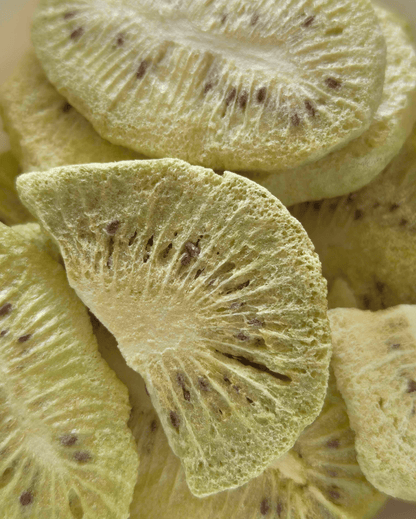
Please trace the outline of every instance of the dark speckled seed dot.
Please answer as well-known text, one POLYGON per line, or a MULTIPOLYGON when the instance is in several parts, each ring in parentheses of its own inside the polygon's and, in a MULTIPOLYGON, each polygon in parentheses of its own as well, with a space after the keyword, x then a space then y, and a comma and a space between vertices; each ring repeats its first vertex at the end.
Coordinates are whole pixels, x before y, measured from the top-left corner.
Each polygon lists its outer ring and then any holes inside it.
POLYGON ((241 341, 247 341, 251 338, 250 337, 241 332, 239 333, 238 333, 235 337, 241 341))
POLYGON ((68 113, 72 108, 72 106, 67 102, 65 102, 62 107, 62 112, 64 113, 68 113))
POLYGON ((0 309, 0 316, 4 316, 9 314, 12 310, 12 304, 8 303, 5 303, 0 309))
POLYGON ((350 193, 347 198, 347 203, 351 203, 356 198, 357 194, 355 193, 350 193))
POLYGON ((395 343, 391 345, 391 349, 395 350, 399 349, 401 345, 399 344, 401 343, 395 343))
POLYGON ((283 504, 280 502, 278 502, 277 505, 276 510, 278 517, 280 517, 283 511, 283 504))
POLYGON ((242 91, 239 96, 238 101, 240 107, 243 111, 246 108, 248 99, 248 95, 247 91, 242 91))
POLYGON ((311 26, 315 19, 315 16, 310 16, 302 23, 302 27, 308 28, 307 27, 311 26))
POLYGON ((251 398, 247 397, 246 398, 246 399, 249 404, 253 404, 253 400, 251 398))
POLYGON ((28 334, 24 335, 18 338, 18 342, 21 343, 27 342, 32 336, 32 334, 28 334))
POLYGON ((241 290, 249 286, 250 282, 250 280, 247 280, 247 281, 237 286, 237 290, 241 290))
POLYGON ((255 327, 263 327, 264 325, 264 323, 258 319, 255 318, 248 321, 248 324, 255 327))
POLYGON ((150 423, 150 428, 151 432, 155 432, 157 428, 157 422, 156 420, 152 420, 151 425, 150 423))
POLYGON ((190 264, 192 258, 187 252, 182 256, 181 260, 181 264, 184 266, 186 266, 190 264))
POLYGON ((416 381, 412 380, 409 380, 408 382, 408 386, 407 393, 411 393, 416 392, 416 381))
POLYGON ((402 218, 399 224, 402 227, 404 227, 409 223, 407 219, 403 218, 402 218))
POLYGON ((267 88, 265 87, 260 87, 262 88, 258 89, 256 96, 256 98, 259 103, 263 103, 265 101, 267 93, 267 88))
POLYGON ((227 14, 223 14, 221 18, 221 24, 224 24, 226 21, 228 16, 227 14))
POLYGON ((256 13, 255 12, 252 16, 252 17, 250 22, 251 26, 255 26, 257 23, 259 19, 259 15, 256 13))
POLYGON ((333 488, 328 489, 328 495, 330 499, 336 501, 334 500, 339 500, 341 496, 339 492, 338 491, 337 487, 333 488))
POLYGON ((137 70, 136 75, 137 79, 142 79, 146 73, 148 66, 148 62, 145 60, 143 60, 140 64, 138 69, 137 70))
POLYGON ((363 211, 361 209, 357 209, 354 214, 354 218, 355 222, 356 220, 360 220, 363 216, 363 211))
POLYGON ((107 234, 111 236, 115 235, 117 233, 120 223, 118 220, 116 220, 111 222, 107 225, 106 230, 107 234))
POLYGON ((309 100, 305 100, 305 107, 308 113, 311 117, 315 117, 316 114, 316 110, 312 104, 309 100))
POLYGON ((175 429, 179 430, 180 423, 180 419, 177 413, 173 411, 170 411, 170 415, 169 415, 172 425, 175 429))
POLYGON ((86 451, 78 451, 74 453, 74 459, 79 463, 86 463, 91 460, 91 455, 86 451))
POLYGON ((291 116, 291 122, 292 126, 296 127, 299 126, 301 121, 299 116, 296 112, 295 114, 291 116))
POLYGON ((125 41, 125 39, 124 34, 121 33, 117 35, 116 42, 117 46, 120 47, 124 45, 125 41))
POLYGON ((326 445, 328 448, 332 448, 336 449, 339 448, 340 444, 340 443, 339 439, 334 439, 327 441, 326 445))
POLYGON ((79 38, 83 35, 85 31, 84 31, 83 27, 79 27, 73 31, 70 36, 70 39, 74 40, 79 38))
POLYGON ((63 446, 68 447, 70 447, 76 444, 78 440, 78 438, 76 435, 72 434, 68 434, 60 437, 60 442, 63 446))
POLYGON ((400 204, 396 203, 394 203, 390 205, 389 210, 391 212, 393 212, 397 210, 398 208, 399 210, 400 204))
POLYGON ((204 89, 204 94, 206 94, 211 90, 213 89, 213 85, 212 82, 209 82, 205 84, 204 89))
POLYGON ((210 386, 208 380, 207 381, 204 377, 200 377, 198 378, 198 382, 199 388, 203 391, 208 391, 210 390, 210 386))
POLYGON ((75 11, 71 11, 64 14, 64 19, 67 20, 71 19, 78 13, 75 11))
POLYGON ((196 245, 190 241, 185 243, 185 248, 188 254, 193 258, 199 256, 200 252, 200 248, 196 245))
POLYGON ((318 211, 321 209, 323 202, 324 201, 316 201, 315 203, 314 201, 312 205, 313 209, 313 210, 318 211))
POLYGON ((226 105, 228 106, 233 102, 235 98, 237 93, 236 88, 233 87, 228 93, 226 96, 225 101, 226 105))
POLYGON ((267 515, 268 512, 270 508, 269 502, 267 498, 265 498, 261 501, 260 508, 260 512, 263 516, 267 515))
POLYGON ((331 77, 328 77, 325 81, 326 84, 329 88, 334 89, 338 89, 340 88, 342 84, 341 81, 331 77))
POLYGON ((33 495, 30 491, 24 491, 20 496, 19 500, 21 505, 23 506, 27 506, 33 503, 34 500, 33 495))
POLYGON ((5 337, 3 336, 7 335, 8 331, 7 328, 6 330, 2 330, 0 333, 0 337, 5 337))

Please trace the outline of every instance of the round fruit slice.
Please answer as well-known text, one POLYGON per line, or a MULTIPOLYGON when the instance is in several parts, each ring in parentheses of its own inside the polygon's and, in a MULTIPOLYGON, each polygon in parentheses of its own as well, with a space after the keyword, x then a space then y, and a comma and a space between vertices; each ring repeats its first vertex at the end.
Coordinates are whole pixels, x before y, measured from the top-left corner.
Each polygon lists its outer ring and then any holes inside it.
POLYGON ((0 221, 8 225, 12 225, 27 222, 34 219, 20 201, 17 194, 15 186, 15 180, 20 173, 20 169, 16 160, 10 151, 0 154, 0 221))
POLYGON ((24 171, 46 170, 58 166, 96 162, 109 162, 144 158, 136 153, 110 143, 99 136, 88 121, 73 108, 52 86, 45 75, 34 52, 30 51, 22 60, 10 78, 0 87, 0 107, 5 129, 9 135, 12 149, 24 171))
POLYGON ((416 118, 416 56, 413 40, 408 23, 384 8, 374 6, 387 44, 387 65, 382 100, 368 130, 341 149, 333 152, 315 162, 277 174, 251 173, 246 176, 267 188, 287 206, 309 200, 316 200, 338 196, 360 189, 376 177, 399 152, 410 133, 416 118))
POLYGON ((64 519, 126 519, 137 475, 137 455, 132 436, 127 425, 130 410, 126 390, 99 355, 86 310, 68 284, 62 267, 17 232, 0 223, 0 352, 1 366, 0 389, 0 516, 6 518, 29 517, 35 519, 58 517, 64 519))
POLYGON ((355 298, 358 308, 376 310, 403 303, 410 304, 416 303, 416 271, 414 267, 414 259, 416 255, 416 127, 400 153, 379 176, 367 186, 359 191, 343 197, 296 205, 291 210, 292 214, 301 222, 314 244, 322 263, 323 273, 328 281, 330 294, 334 282, 338 277, 344 280, 355 298))
POLYGON ((300 433, 319 413, 325 396, 330 350, 330 337, 326 311, 326 288, 318 259, 304 230, 279 201, 258 185, 232 173, 222 175, 175 160, 155 160, 74 166, 20 176, 19 187, 22 198, 60 245, 70 282, 86 305, 115 336, 129 365, 143 375, 173 450, 181 458, 191 492, 201 496, 238 486, 261 473, 271 461, 284 453, 293 445, 300 433))
POLYGON ((168 517, 172 519, 192 518, 207 519, 226 519, 237 517, 241 519, 321 519, 325 518, 362 519, 373 517, 386 499, 367 482, 358 465, 354 445, 354 435, 350 428, 344 402, 336 388, 334 376, 330 377, 328 392, 322 412, 315 422, 302 433, 294 447, 261 475, 239 488, 201 499, 192 496, 186 484, 185 475, 178 458, 172 453, 156 412, 151 403, 142 378, 127 366, 117 347, 115 340, 102 325, 96 331, 100 352, 118 376, 128 387, 133 409, 129 424, 137 441, 141 462, 139 476, 130 510, 130 519, 158 519, 168 517))
POLYGON ((402 499, 416 501, 416 305, 402 305, 373 313, 356 309, 338 309, 329 311, 333 338, 334 354, 333 361, 338 386, 346 403, 352 428, 356 434, 355 443, 360 466, 369 481, 377 488, 385 493, 402 499))
POLYGON ((305 4, 304 0, 253 1, 235 0, 231 3, 224 0, 185 1, 121 0, 42 0, 34 19, 32 35, 37 54, 50 81, 94 126, 101 136, 114 143, 129 147, 150 157, 175 157, 218 170, 272 172, 316 160, 359 135, 369 127, 371 119, 381 100, 385 66, 385 42, 372 6, 368 0, 326 0, 305 4))

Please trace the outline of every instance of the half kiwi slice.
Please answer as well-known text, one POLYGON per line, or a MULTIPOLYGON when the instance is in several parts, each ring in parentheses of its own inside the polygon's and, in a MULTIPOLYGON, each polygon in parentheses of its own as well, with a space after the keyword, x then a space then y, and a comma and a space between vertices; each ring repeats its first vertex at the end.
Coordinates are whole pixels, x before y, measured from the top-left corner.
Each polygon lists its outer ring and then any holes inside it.
POLYGON ((352 427, 356 434, 356 447, 360 466, 367 478, 375 487, 389 495, 402 499, 416 501, 416 317, 416 305, 402 305, 384 310, 374 312, 351 309, 338 309, 329 311, 333 337, 334 354, 333 361, 338 386, 345 400, 352 427))
POLYGON ((316 160, 360 135, 368 127, 381 99, 386 62, 385 42, 370 0, 323 0, 313 4, 298 0, 268 2, 236 0, 231 4, 224 0, 185 1, 121 0, 42 0, 34 18, 32 36, 36 52, 48 77, 61 94, 92 123, 101 136, 116 144, 126 146, 150 157, 174 157, 218 170, 273 172, 316 160))
POLYGON ((239 519, 324 519, 367 519, 372 517, 387 499, 367 482, 357 462, 354 444, 354 434, 350 428, 345 405, 336 387, 334 376, 330 376, 327 396, 321 413, 314 423, 303 431, 293 448, 285 455, 266 469, 264 473, 241 487, 204 498, 196 498, 189 491, 180 462, 171 450, 157 414, 152 405, 143 380, 139 374, 128 367, 117 347, 115 339, 101 324, 96 331, 100 352, 120 379, 127 385, 133 410, 129 423, 137 442, 141 461, 140 471, 130 511, 130 519, 190 518, 211 519, 228 519, 237 515, 239 519))
POLYGON ((127 426, 130 410, 127 391, 100 356, 86 310, 68 284, 63 268, 48 255, 12 229, 0 224, 0 352, 2 375, 0 379, 0 516, 6 518, 25 518, 42 519, 56 517, 67 519, 126 519, 137 475, 138 459, 132 436, 127 426))
POLYGON ((375 180, 359 191, 346 196, 293 206, 290 211, 302 224, 313 242, 322 263, 323 273, 328 281, 330 294, 336 279, 343 279, 356 301, 356 306, 362 309, 377 310, 403 303, 410 304, 416 303, 416 273, 413 260, 416 256, 416 126, 399 154, 375 180))
POLYGON ((0 222, 9 225, 24 223, 34 219, 20 201, 16 192, 15 183, 17 177, 20 173, 20 169, 18 163, 10 151, 0 154, 0 222))
POLYGON ((291 170, 272 174, 256 173, 246 174, 247 177, 259 183, 268 189, 287 206, 302 202, 344 195, 362 188, 377 176, 399 152, 411 132, 416 119, 416 54, 409 24, 398 16, 383 7, 374 7, 387 43, 387 62, 382 100, 375 114, 369 129, 342 148, 331 153, 319 160, 291 170))
POLYGON ((268 464, 291 448, 300 433, 320 413, 326 389, 330 351, 330 337, 326 311, 326 283, 322 277, 320 263, 304 230, 279 201, 258 185, 228 171, 223 175, 176 160, 165 159, 65 167, 21 176, 18 184, 21 197, 59 244, 70 282, 86 305, 115 336, 128 365, 142 374, 173 450, 181 458, 191 492, 200 496, 238 486, 261 473, 268 464))
POLYGON ((55 167, 64 165, 139 159, 143 157, 136 153, 110 143, 99 136, 90 123, 71 106, 64 97, 59 94, 49 82, 33 50, 27 53, 18 65, 12 75, 0 88, 0 107, 5 129, 9 135, 12 149, 24 171, 46 170, 55 167))

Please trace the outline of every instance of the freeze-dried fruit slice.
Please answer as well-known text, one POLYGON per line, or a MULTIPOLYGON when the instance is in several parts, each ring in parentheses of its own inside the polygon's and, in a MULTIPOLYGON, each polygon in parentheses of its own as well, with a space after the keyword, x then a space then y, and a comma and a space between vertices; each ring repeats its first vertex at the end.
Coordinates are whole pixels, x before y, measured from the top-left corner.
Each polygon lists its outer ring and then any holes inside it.
POLYGON ((369 481, 380 490, 388 494, 402 499, 416 501, 416 305, 402 305, 373 313, 356 309, 336 309, 329 312, 331 324, 334 350, 333 362, 338 386, 346 403, 352 428, 356 435, 355 445, 360 466, 369 481))
POLYGON ((0 221, 8 225, 12 225, 27 222, 34 219, 20 201, 17 194, 15 186, 15 181, 20 172, 20 167, 10 151, 0 154, 0 221))
POLYGON ((347 196, 297 205, 291 208, 291 212, 302 224, 313 242, 322 263, 323 274, 327 278, 330 294, 335 279, 340 278, 344 280, 355 298, 359 308, 376 310, 403 303, 416 305, 416 272, 414 259, 416 255, 416 126, 400 153, 379 176, 363 189, 347 196))
POLYGON ((330 346, 329 328, 326 316, 326 285, 321 275, 319 261, 304 230, 275 197, 255 183, 228 172, 220 176, 211 171, 176 160, 152 160, 66 167, 21 176, 18 184, 22 198, 60 245, 70 282, 86 305, 115 336, 129 365, 143 375, 173 450, 181 458, 191 491, 200 496, 240 485, 263 471, 270 461, 288 450, 302 431, 318 414, 322 405, 327 381, 330 346))
POLYGON ((41 250, 47 253, 57 262, 62 262, 61 254, 60 253, 59 248, 52 238, 42 230, 39 224, 35 223, 28 223, 26 224, 16 225, 12 227, 13 231, 18 233, 29 242, 34 244, 41 250))
POLYGON ((186 485, 185 475, 179 460, 171 451, 165 434, 148 395, 142 377, 127 366, 117 347, 115 339, 101 325, 96 333, 101 353, 118 376, 128 387, 133 409, 129 424, 137 441, 141 462, 139 477, 130 511, 130 519, 158 519, 168 517, 172 519, 194 518, 203 519, 229 519, 237 512, 238 519, 324 519, 364 519, 373 517, 385 500, 366 480, 358 465, 354 445, 354 435, 350 428, 344 402, 336 388, 334 376, 330 377, 328 392, 322 412, 315 422, 302 433, 295 445, 287 454, 261 475, 239 488, 201 499, 193 496, 186 485))
POLYGON ((12 149, 24 171, 44 170, 63 165, 139 159, 144 157, 134 152, 112 144, 100 137, 89 122, 68 103, 49 82, 34 52, 30 51, 22 60, 8 81, 0 87, 0 108, 5 128, 9 135, 12 149))
POLYGON ((387 65, 382 100, 368 130, 342 148, 327 155, 318 161, 290 170, 268 174, 260 173, 247 173, 246 176, 268 189, 287 206, 310 200, 316 200, 343 195, 362 188, 378 175, 399 152, 409 135, 416 118, 416 56, 413 40, 408 23, 385 8, 374 6, 387 44, 387 65))
POLYGON ((67 519, 126 518, 136 480, 138 461, 132 436, 127 426, 130 411, 126 389, 116 378, 99 354, 86 310, 68 284, 62 267, 17 232, 0 223, 0 354, 2 374, 0 380, 0 516, 6 518, 25 518, 42 519, 56 517, 67 519))
POLYGON ((321 157, 358 136, 369 127, 371 119, 381 100, 385 66, 385 42, 372 6, 368 0, 325 0, 306 5, 303 0, 259 1, 236 0, 231 4, 225 0, 183 1, 123 0, 42 0, 35 16, 32 34, 36 52, 50 81, 94 126, 103 137, 114 143, 129 147, 150 157, 175 157, 218 170, 249 171, 272 171, 296 166, 321 157))

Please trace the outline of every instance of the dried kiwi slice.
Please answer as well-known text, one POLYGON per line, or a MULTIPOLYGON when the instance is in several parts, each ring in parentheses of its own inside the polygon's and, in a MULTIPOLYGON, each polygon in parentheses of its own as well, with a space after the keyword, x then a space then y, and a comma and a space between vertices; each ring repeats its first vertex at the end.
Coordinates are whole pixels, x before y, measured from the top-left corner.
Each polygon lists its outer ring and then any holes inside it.
POLYGON ((136 480, 138 461, 132 436, 127 426, 129 410, 127 391, 100 357, 86 310, 67 283, 63 268, 16 231, 0 224, 0 354, 2 375, 0 381, 0 516, 6 518, 19 518, 48 519, 54 517, 69 519, 126 518, 136 480))
POLYGON ((144 158, 136 153, 110 143, 99 136, 88 121, 73 108, 55 89, 49 82, 33 51, 29 51, 23 58, 10 78, 0 87, 0 108, 5 128, 9 135, 12 149, 24 171, 46 170, 58 166, 96 162, 108 162, 144 158))
POLYGON ((31 221, 33 218, 20 201, 17 194, 15 186, 15 181, 20 172, 19 164, 18 163, 10 151, 0 154, 0 221, 8 225, 12 225, 31 221))
POLYGON ((126 146, 150 157, 175 157, 218 170, 272 172, 316 160, 359 135, 369 127, 371 119, 381 100, 385 66, 385 42, 372 6, 368 0, 322 0, 313 4, 298 0, 259 1, 235 0, 231 3, 224 0, 185 1, 155 0, 42 0, 35 16, 32 33, 35 50, 50 81, 94 126, 101 136, 116 144, 126 146))
POLYGON ((410 304, 416 303, 416 271, 414 267, 414 259, 416 255, 416 126, 412 134, 399 154, 380 175, 367 186, 359 191, 342 197, 296 205, 291 208, 291 212, 302 224, 313 242, 322 263, 323 273, 328 281, 330 294, 334 281, 338 278, 343 279, 355 298, 358 308, 376 310, 403 303, 410 304))
POLYGON ((326 312, 326 285, 321 275, 319 261, 305 232, 279 201, 258 185, 232 173, 220 176, 211 171, 175 159, 75 166, 22 175, 18 184, 22 199, 59 243, 70 283, 87 306, 115 336, 129 365, 143 375, 173 450, 181 458, 191 492, 201 496, 241 485, 264 470, 269 463, 292 447, 301 431, 319 414, 325 394, 330 350, 330 338, 326 312))
POLYGON ((240 488, 201 499, 192 496, 186 484, 185 475, 178 459, 171 450, 156 413, 151 403, 141 376, 127 366, 117 347, 115 339, 100 325, 96 333, 100 351, 110 366, 129 389, 130 398, 133 408, 129 424, 137 441, 141 462, 139 477, 130 511, 130 519, 189 519, 226 519, 237 517, 241 519, 347 519, 364 519, 373 517, 386 499, 367 482, 358 465, 354 445, 354 435, 350 428, 344 402, 336 388, 334 376, 330 377, 328 392, 322 412, 315 422, 302 433, 295 445, 285 456, 276 462, 261 475, 240 488))
POLYGON ((318 161, 278 174, 251 173, 245 175, 267 188, 287 206, 310 200, 316 200, 343 195, 361 188, 367 184, 383 170, 399 151, 410 134, 416 119, 416 57, 414 43, 408 23, 393 13, 384 8, 374 5, 387 45, 387 65, 382 100, 369 129, 344 147, 327 155, 318 161))
POLYGON ((416 305, 401 305, 390 309, 373 312, 354 309, 338 309, 329 311, 333 338, 334 354, 333 361, 338 386, 345 400, 352 427, 356 434, 356 449, 360 466, 369 481, 377 488, 385 493, 402 499, 416 501, 416 305))

